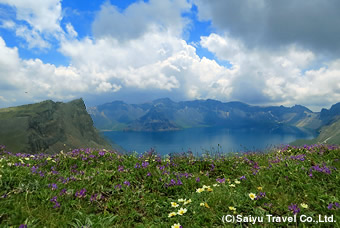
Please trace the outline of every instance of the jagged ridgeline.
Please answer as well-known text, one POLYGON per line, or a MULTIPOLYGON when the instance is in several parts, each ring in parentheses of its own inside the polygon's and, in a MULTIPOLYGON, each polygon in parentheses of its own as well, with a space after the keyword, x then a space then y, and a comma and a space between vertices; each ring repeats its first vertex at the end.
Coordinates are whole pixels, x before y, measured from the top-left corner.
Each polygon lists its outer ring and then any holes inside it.
POLYGON ((0 144, 6 145, 7 150, 12 152, 29 153, 38 153, 42 152, 49 153, 57 153, 61 150, 77 148, 88 148, 86 147, 112 149, 112 146, 103 138, 99 134, 93 126, 93 122, 90 116, 87 112, 83 99, 78 99, 67 103, 55 102, 49 100, 34 104, 25 105, 16 107, 4 108, 0 109, 0 144))

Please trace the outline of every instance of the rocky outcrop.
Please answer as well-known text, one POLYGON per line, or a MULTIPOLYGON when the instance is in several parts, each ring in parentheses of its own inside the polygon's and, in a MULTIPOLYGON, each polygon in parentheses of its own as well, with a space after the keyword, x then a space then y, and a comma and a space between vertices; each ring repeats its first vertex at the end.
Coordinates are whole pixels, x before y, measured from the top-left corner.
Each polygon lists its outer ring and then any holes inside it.
POLYGON ((55 102, 49 100, 34 104, 20 106, 16 107, 0 109, 0 144, 6 145, 8 151, 26 153, 37 153, 41 152, 52 153, 56 153, 62 150, 67 150, 77 148, 83 148, 87 147, 112 149, 111 145, 103 138, 99 135, 98 131, 94 128, 92 118, 87 112, 83 99, 78 99, 67 103, 55 102))

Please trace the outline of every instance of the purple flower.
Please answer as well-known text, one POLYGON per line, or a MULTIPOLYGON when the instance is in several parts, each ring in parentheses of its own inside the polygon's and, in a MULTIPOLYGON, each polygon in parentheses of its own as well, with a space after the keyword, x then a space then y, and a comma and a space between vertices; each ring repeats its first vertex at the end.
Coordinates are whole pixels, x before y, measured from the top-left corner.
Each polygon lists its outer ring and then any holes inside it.
POLYGON ((264 192, 259 192, 256 197, 255 200, 258 200, 265 197, 266 195, 266 193, 264 192))
POLYGON ((92 194, 90 200, 91 202, 96 201, 97 197, 97 194, 93 194, 93 196, 92 194))
POLYGON ((53 208, 60 208, 60 203, 59 202, 55 202, 55 206, 54 204, 53 208))
POLYGON ((200 182, 200 178, 198 176, 196 179, 196 182, 200 182))
POLYGON ((37 168, 38 167, 34 166, 31 168, 31 172, 34 173, 38 172, 37 171, 36 172, 37 168))
POLYGON ((223 183, 225 183, 225 178, 222 179, 218 178, 217 177, 216 181, 222 184, 223 183))
POLYGON ((118 168, 118 170, 119 172, 123 172, 124 171, 124 167, 119 165, 118 168))
POLYGON ((124 184, 128 186, 130 186, 131 185, 129 181, 124 181, 124 184))
POLYGON ((144 168, 148 167, 149 163, 150 162, 144 161, 142 163, 142 167, 144 168))
POLYGON ((151 176, 151 173, 149 172, 148 171, 147 176, 151 176))
POLYGON ((241 176, 240 179, 241 180, 246 180, 246 177, 245 176, 241 176))
POLYGON ((293 212, 293 214, 296 214, 300 212, 300 208, 298 208, 296 204, 292 204, 287 208, 293 212))
POLYGON ((340 208, 340 204, 337 202, 334 203, 334 205, 339 208, 340 208))
POLYGON ((330 203, 327 208, 330 210, 332 209, 333 205, 334 204, 330 203))
POLYGON ((140 168, 140 164, 138 163, 137 162, 134 168, 137 168, 135 169, 140 168))
POLYGON ((115 187, 115 189, 121 189, 123 187, 119 184, 118 183, 115 187))
POLYGON ((57 200, 57 196, 55 196, 53 197, 49 200, 55 204, 53 207, 54 208, 59 208, 60 206, 60 204, 57 200))
POLYGON ((61 190, 59 194, 60 196, 66 194, 66 190, 67 191, 65 188, 61 190))
POLYGON ((86 189, 85 188, 81 189, 81 190, 76 192, 75 195, 77 198, 84 198, 86 195, 86 189))
POLYGON ((57 185, 58 184, 53 183, 51 184, 49 184, 49 188, 50 186, 52 190, 56 190, 58 188, 57 185))
POLYGON ((18 227, 21 228, 27 228, 27 225, 26 224, 22 224, 18 227))
POLYGON ((45 176, 43 172, 41 171, 38 172, 41 177, 44 177, 45 176))
POLYGON ((182 185, 183 184, 181 180, 179 178, 177 181, 177 185, 182 185))

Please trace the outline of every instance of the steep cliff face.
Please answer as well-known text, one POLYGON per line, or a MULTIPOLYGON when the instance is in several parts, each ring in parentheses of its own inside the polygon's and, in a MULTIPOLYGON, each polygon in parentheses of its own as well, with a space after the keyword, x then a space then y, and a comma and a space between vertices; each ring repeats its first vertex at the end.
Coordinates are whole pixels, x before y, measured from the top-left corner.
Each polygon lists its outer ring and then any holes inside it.
POLYGON ((50 101, 50 100, 34 104, 15 107, 10 108, 0 109, 0 144, 5 144, 8 150, 14 152, 37 153, 41 152, 56 153, 62 150, 66 150, 76 148, 83 148, 88 147, 112 149, 111 145, 99 135, 97 131, 93 126, 93 122, 89 114, 87 113, 85 105, 82 99, 78 99, 67 103, 57 102, 50 101))

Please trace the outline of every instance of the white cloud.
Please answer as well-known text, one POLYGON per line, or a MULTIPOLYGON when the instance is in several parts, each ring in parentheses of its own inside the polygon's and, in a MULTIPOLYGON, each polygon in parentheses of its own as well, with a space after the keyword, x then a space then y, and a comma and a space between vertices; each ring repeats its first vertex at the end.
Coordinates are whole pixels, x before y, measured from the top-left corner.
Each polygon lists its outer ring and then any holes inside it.
POLYGON ((123 12, 108 3, 104 4, 98 12, 92 27, 96 36, 92 37, 79 38, 77 32, 70 23, 66 24, 66 33, 60 27, 60 11, 58 7, 59 1, 49 1, 41 7, 51 6, 49 22, 33 23, 38 17, 43 17, 46 9, 39 11, 34 2, 27 12, 33 12, 30 16, 19 8, 26 9, 20 1, 14 1, 17 9, 17 19, 26 21, 29 25, 15 24, 12 20, 2 21, 2 28, 16 29, 17 35, 26 39, 31 47, 49 48, 48 36, 58 36, 58 31, 63 31, 59 35, 60 47, 58 51, 70 59, 70 65, 58 67, 52 64, 47 64, 39 59, 30 59, 24 60, 19 57, 17 48, 9 48, 0 36, 0 75, 1 105, 8 103, 48 99, 62 100, 91 95, 113 97, 118 94, 160 94, 173 94, 178 99, 205 99, 210 98, 225 101, 238 100, 252 104, 267 105, 288 105, 301 104, 311 106, 323 106, 340 101, 340 59, 324 62, 322 68, 313 65, 320 60, 316 53, 293 44, 285 45, 275 49, 271 49, 249 46, 241 40, 228 35, 213 34, 201 37, 200 48, 205 48, 214 54, 218 60, 231 62, 232 67, 226 67, 213 60, 204 57, 200 58, 196 53, 196 47, 183 40, 183 32, 189 22, 181 16, 181 12, 186 11, 191 7, 186 0, 162 1, 152 0, 146 3, 142 1, 132 4, 123 12))
POLYGON ((234 99, 256 104, 283 104, 287 105, 302 104, 310 106, 319 106, 338 102, 340 98, 340 59, 324 63, 327 67, 314 70, 304 71, 306 69, 313 66, 314 63, 319 61, 316 55, 309 50, 299 48, 295 45, 288 45, 282 48, 276 50, 272 50, 257 48, 248 48, 239 40, 234 39, 227 35, 221 36, 214 33, 209 36, 201 38, 201 45, 213 53, 221 60, 227 60, 231 62, 233 66, 238 68, 231 80, 232 91, 230 95, 231 99, 234 99))
MULTIPOLYGON (((14 100, 19 103, 30 100, 53 99, 69 99, 74 98, 87 91, 90 86, 80 75, 77 69, 73 67, 56 67, 55 65, 43 63, 40 59, 34 59, 24 60, 19 57, 17 48, 11 48, 7 47, 3 39, 0 36, 0 87, 2 99, 0 100, 13 102, 14 100)), ((1 104, 1 106, 5 106, 5 104, 1 104)))
POLYGON ((16 31, 16 35, 24 39, 28 44, 28 48, 37 48, 42 49, 50 47, 49 40, 54 39, 60 39, 64 36, 64 32, 60 26, 60 22, 62 18, 61 13, 61 4, 60 0, 0 0, 0 4, 6 4, 10 6, 15 8, 16 16, 17 23, 15 25, 13 21, 7 20, 6 24, 3 23, 3 27, 5 26, 9 29, 13 29, 16 31), (24 25, 22 22, 28 23, 24 25))
POLYGON ((140 1, 133 3, 126 8, 123 12, 115 6, 107 2, 102 5, 101 9, 98 13, 92 26, 93 32, 96 38, 109 36, 122 41, 138 38, 146 33, 154 31, 161 31, 176 35, 180 35, 189 21, 182 17, 181 13, 190 10, 191 6, 186 0, 165 0, 161 1, 157 0, 151 0, 148 2, 140 1))

